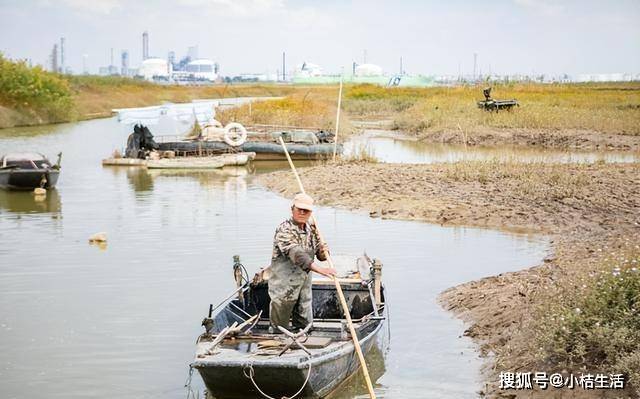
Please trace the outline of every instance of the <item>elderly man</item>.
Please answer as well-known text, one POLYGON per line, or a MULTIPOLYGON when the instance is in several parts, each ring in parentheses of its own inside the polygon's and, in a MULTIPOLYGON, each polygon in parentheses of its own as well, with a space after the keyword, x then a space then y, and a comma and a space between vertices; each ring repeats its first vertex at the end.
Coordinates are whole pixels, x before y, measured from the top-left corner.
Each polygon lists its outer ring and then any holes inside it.
POLYGON ((272 274, 269 280, 269 294, 271 299, 270 310, 270 321, 275 332, 279 326, 289 329, 289 319, 292 318, 293 329, 303 329, 313 320, 312 299, 312 277, 309 272, 313 271, 326 276, 335 276, 336 272, 333 268, 320 267, 314 263, 314 256, 321 260, 326 260, 326 249, 321 244, 314 227, 308 222, 313 210, 313 200, 308 194, 300 193, 295 196, 291 207, 292 217, 279 225, 275 233, 271 265, 272 274))

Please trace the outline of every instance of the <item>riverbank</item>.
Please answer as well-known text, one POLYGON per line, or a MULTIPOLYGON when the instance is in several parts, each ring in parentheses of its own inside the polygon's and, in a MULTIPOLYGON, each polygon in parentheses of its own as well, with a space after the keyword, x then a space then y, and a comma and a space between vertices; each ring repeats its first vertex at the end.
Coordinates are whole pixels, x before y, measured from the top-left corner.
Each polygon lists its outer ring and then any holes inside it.
MULTIPOLYGON (((575 84, 493 83, 493 96, 498 99, 515 98, 521 105, 510 112, 486 112, 477 108, 476 102, 482 99, 482 86, 468 86, 413 88, 385 87, 374 85, 345 85, 343 94, 340 138, 347 138, 359 121, 384 121, 383 127, 399 131, 408 136, 423 141, 479 145, 516 145, 565 149, 602 149, 640 151, 640 82, 575 84)), ((113 108, 138 107, 161 104, 165 102, 187 102, 194 99, 240 97, 286 97, 278 100, 266 101, 254 107, 248 105, 221 112, 220 119, 225 122, 234 121, 246 124, 273 124, 334 129, 338 89, 337 85, 302 86, 276 83, 254 84, 219 84, 207 86, 191 86, 163 85, 128 78, 60 75, 29 67, 23 62, 15 62, 0 57, 0 128, 65 122, 110 116, 113 108)))
POLYGON ((517 145, 569 149, 593 149, 640 150, 640 83, 628 83, 551 84, 545 85, 530 83, 498 84, 493 82, 492 97, 499 99, 517 99, 520 105, 511 111, 487 112, 477 109, 476 102, 482 98, 481 86, 436 87, 420 89, 404 88, 387 89, 369 85, 353 87, 345 92, 344 108, 353 120, 384 121, 382 128, 402 131, 415 138, 424 141, 472 145, 517 145))
MULTIPOLYGON (((413 165, 358 163, 327 164, 299 170, 306 189, 319 203, 366 211, 373 217, 423 221, 445 225, 462 225, 547 234, 551 236, 553 253, 538 267, 470 282, 447 290, 440 295, 442 305, 466 321, 470 325, 465 333, 479 343, 481 354, 490 356, 482 395, 520 394, 528 397, 532 391, 499 391, 498 376, 501 371, 524 372, 578 372, 586 370, 590 372, 626 372, 638 388, 640 376, 640 329, 628 328, 640 322, 637 308, 623 300, 611 302, 629 307, 623 313, 609 308, 609 302, 602 300, 602 287, 607 287, 609 294, 630 289, 625 284, 640 282, 640 277, 632 269, 640 260, 640 234, 638 210, 640 206, 640 164, 615 165, 609 164, 577 165, 499 163, 495 162, 460 162, 451 164, 413 165), (608 281, 621 273, 630 273, 626 280, 608 281), (627 316, 613 320, 619 313, 627 316), (577 316, 574 309, 584 309, 577 316), (585 346, 596 353, 586 353, 585 346)), ((259 176, 259 181, 273 191, 289 197, 298 190, 289 170, 259 176)), ((585 391, 578 394, 594 397, 603 391, 585 391)))

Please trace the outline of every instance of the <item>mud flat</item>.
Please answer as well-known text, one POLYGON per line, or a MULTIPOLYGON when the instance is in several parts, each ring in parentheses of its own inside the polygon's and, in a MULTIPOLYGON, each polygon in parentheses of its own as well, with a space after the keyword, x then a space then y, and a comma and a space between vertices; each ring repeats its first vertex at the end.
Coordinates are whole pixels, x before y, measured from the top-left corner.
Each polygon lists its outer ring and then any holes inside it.
MULTIPOLYGON (((640 227, 640 164, 530 164, 487 162, 460 162, 452 164, 405 165, 397 164, 349 163, 319 165, 299 170, 306 189, 319 203, 365 211, 373 217, 423 221, 445 225, 463 225, 551 235, 553 252, 541 265, 525 270, 489 277, 450 288, 439 295, 442 306, 467 322, 469 327, 464 333, 479 344, 481 355, 489 355, 485 371, 485 386, 479 394, 498 397, 548 397, 550 391, 503 391, 498 389, 500 371, 547 372, 599 371, 612 372, 613 365, 630 375, 632 385, 624 393, 624 397, 637 395, 639 368, 637 347, 628 358, 612 359, 615 355, 603 353, 577 361, 566 347, 553 348, 565 341, 555 338, 544 340, 543 336, 557 334, 554 328, 562 328, 545 318, 556 311, 561 312, 586 296, 597 287, 584 279, 599 273, 605 275, 611 271, 602 265, 623 256, 634 255, 633 264, 639 259, 640 227)), ((287 197, 296 192, 296 183, 289 170, 258 176, 260 183, 287 197)), ((575 397, 609 397, 607 392, 580 390, 575 397)), ((556 395, 571 393, 557 389, 556 395)), ((614 398, 622 392, 610 391, 614 398)), ((591 334, 596 327, 586 327, 591 334)))
POLYGON ((502 128, 480 127, 470 131, 458 130, 445 130, 437 132, 426 132, 418 133, 414 136, 423 141, 454 144, 479 145, 513 145, 561 149, 597 150, 640 151, 640 135, 631 135, 599 132, 594 130, 580 129, 538 129, 516 128, 502 128))

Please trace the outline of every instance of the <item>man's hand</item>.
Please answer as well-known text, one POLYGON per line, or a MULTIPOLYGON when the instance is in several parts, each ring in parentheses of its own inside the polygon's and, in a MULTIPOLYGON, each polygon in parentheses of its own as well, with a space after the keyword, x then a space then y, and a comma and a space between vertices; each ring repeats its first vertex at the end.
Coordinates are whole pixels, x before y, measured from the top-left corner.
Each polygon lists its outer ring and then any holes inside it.
POLYGON ((320 249, 321 253, 322 253, 326 256, 330 255, 329 254, 329 248, 327 244, 325 243, 321 243, 320 245, 320 249))
POLYGON ((328 277, 335 277, 337 274, 336 270, 334 268, 328 267, 326 268, 321 268, 322 270, 321 274, 322 274, 328 277))
POLYGON ((334 277, 338 274, 337 273, 335 269, 330 267, 320 267, 313 263, 311 265, 311 270, 322 275, 329 277, 334 277))

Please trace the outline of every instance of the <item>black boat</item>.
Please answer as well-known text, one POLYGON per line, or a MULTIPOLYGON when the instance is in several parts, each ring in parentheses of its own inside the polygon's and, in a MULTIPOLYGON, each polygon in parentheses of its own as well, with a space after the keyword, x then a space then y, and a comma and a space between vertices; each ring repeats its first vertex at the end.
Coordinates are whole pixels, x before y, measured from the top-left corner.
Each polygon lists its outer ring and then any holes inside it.
MULTIPOLYGON (((291 397, 321 398, 330 394, 361 369, 333 281, 325 278, 314 279, 312 287, 314 321, 310 330, 298 332, 294 343, 293 332, 275 333, 269 326, 268 268, 256 275, 251 283, 244 283, 229 297, 217 306, 210 305, 209 314, 202 323, 207 331, 198 338, 195 361, 190 365, 199 372, 207 389, 207 394, 215 398, 274 398, 291 397)), ((362 350, 369 363, 385 354, 388 347, 389 335, 384 290, 380 280, 382 263, 365 257, 333 257, 339 273, 342 287, 362 350)), ((380 372, 371 375, 373 381, 380 377, 385 368, 379 365, 369 368, 380 372)), ((243 268, 236 256, 234 270, 243 268)))
POLYGON ((0 188, 8 189, 27 190, 31 190, 37 188, 43 188, 47 189, 54 188, 57 182, 60 170, 60 164, 61 154, 58 154, 58 162, 54 166, 44 155, 37 153, 11 153, 3 156, 0 160, 0 188))

